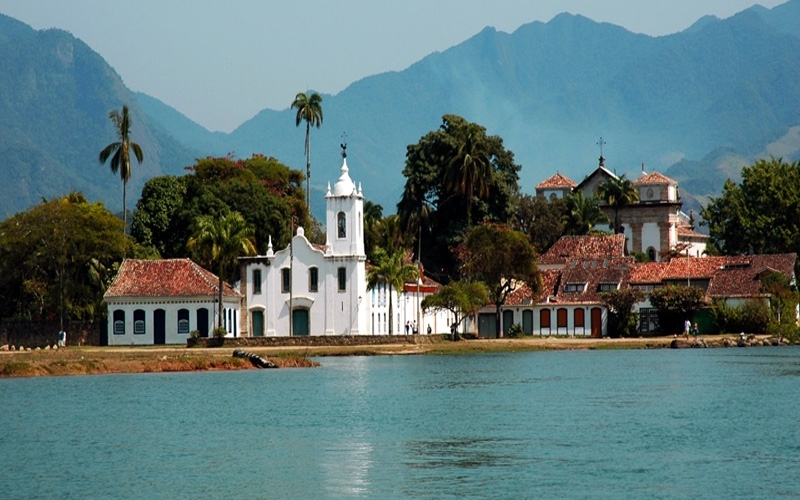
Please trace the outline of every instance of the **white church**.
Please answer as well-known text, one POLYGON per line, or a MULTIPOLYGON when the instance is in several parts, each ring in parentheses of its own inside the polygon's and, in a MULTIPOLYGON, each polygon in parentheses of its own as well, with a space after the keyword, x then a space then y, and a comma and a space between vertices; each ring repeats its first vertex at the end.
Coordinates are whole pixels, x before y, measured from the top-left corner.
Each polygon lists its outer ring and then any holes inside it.
POLYGON ((243 336, 259 337, 325 335, 385 335, 389 333, 388 322, 393 321, 393 334, 406 334, 405 323, 419 322, 418 333, 427 333, 429 325, 432 333, 448 332, 450 318, 444 313, 423 315, 418 306, 423 297, 435 291, 430 282, 406 285, 403 293, 399 295, 384 285, 367 291, 367 266, 364 243, 363 196, 360 184, 357 188, 349 174, 346 155, 343 150, 341 174, 331 189, 329 182, 326 197, 326 244, 322 246, 309 243, 302 227, 298 227, 287 248, 273 252, 271 240, 266 255, 240 258, 241 268, 240 291, 243 298, 239 328, 243 336), (393 318, 388 317, 388 300, 393 300, 393 318))

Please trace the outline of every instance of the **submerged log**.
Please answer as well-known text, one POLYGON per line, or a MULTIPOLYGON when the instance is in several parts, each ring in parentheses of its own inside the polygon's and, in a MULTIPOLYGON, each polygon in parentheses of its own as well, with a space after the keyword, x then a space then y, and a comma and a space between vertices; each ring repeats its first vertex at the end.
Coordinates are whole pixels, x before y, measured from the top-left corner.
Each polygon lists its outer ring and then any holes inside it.
POLYGON ((239 349, 233 350, 233 356, 239 358, 245 358, 250 360, 253 365, 258 368, 278 368, 275 364, 255 354, 251 353, 239 349))

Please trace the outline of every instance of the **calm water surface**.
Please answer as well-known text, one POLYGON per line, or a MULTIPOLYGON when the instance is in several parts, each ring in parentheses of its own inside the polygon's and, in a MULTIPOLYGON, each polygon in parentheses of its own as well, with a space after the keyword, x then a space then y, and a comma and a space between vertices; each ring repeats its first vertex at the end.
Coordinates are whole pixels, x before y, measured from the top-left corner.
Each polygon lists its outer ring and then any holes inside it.
POLYGON ((418 356, 322 358, 323 368, 210 373, 144 374, 0 380, 0 499, 110 498, 141 499, 382 498, 439 499, 446 498, 800 498, 800 348, 544 352, 463 356, 418 356))

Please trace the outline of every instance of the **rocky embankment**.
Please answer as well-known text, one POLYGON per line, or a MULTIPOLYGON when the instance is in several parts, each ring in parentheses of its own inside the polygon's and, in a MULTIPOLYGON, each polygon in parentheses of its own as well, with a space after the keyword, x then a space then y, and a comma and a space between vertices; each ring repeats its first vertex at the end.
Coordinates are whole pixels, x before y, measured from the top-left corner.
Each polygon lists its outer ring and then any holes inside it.
POLYGON ((793 343, 785 338, 774 337, 760 338, 755 335, 742 335, 734 338, 730 337, 724 337, 710 341, 708 341, 702 337, 686 339, 682 338, 674 338, 670 344, 670 348, 676 349, 681 348, 743 347, 753 347, 784 346, 793 345, 793 343))

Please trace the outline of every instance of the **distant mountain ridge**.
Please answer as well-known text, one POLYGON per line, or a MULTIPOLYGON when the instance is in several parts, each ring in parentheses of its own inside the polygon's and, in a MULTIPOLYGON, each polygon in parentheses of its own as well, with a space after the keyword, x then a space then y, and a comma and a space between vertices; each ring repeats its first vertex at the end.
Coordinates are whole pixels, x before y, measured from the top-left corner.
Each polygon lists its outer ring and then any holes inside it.
MULTIPOLYGON (((406 146, 440 125, 442 114, 454 113, 485 126, 490 134, 500 136, 522 166, 520 184, 523 192, 534 193, 534 186, 557 171, 579 181, 596 167, 599 137, 604 137, 607 165, 619 173, 638 174, 642 164, 676 178, 683 189, 701 198, 717 194, 726 174, 737 171, 729 162, 746 164, 771 150, 769 144, 780 140, 787 159, 800 157, 790 136, 792 127, 800 124, 800 0, 793 0, 769 10, 758 5, 724 20, 706 16, 681 33, 659 37, 631 33, 621 27, 563 13, 546 23, 528 23, 510 34, 488 28, 446 51, 433 53, 404 70, 370 76, 357 81, 335 96, 323 95, 324 123, 312 132, 312 209, 320 215, 327 182, 336 180, 340 164, 339 145, 345 132, 351 177, 362 182, 365 196, 393 213, 402 189, 406 146)), ((128 92, 114 71, 99 59, 91 75, 44 63, 70 38, 75 54, 98 55, 66 33, 38 32, 0 15, 0 64, 20 52, 23 45, 51 55, 15 59, 20 68, 27 59, 36 72, 79 80, 82 74, 89 86, 54 86, 16 111, 15 119, 0 124, 0 171, 28 182, 28 203, 38 201, 31 186, 40 187, 43 194, 77 189, 119 207, 119 180, 96 163, 96 152, 113 139, 106 118, 108 110, 135 99, 135 137, 150 147, 148 164, 135 171, 129 190, 132 196, 148 176, 180 172, 198 156, 263 153, 304 171, 303 127, 295 127, 293 109, 275 110, 264 109, 229 134, 207 131, 164 103, 144 94, 128 92), (56 118, 48 134, 70 129, 73 141, 86 143, 62 157, 52 139, 39 137, 40 125, 16 123, 32 119, 37 99, 46 102, 60 91, 68 93, 59 99, 85 103, 56 118), (52 182, 38 186, 34 172, 52 165, 52 182), (16 162, 5 162, 5 152, 20 148, 16 162), (75 128, 82 121, 93 124, 75 128)), ((0 87, 6 101, 21 102, 26 86, 12 83, 14 72, 3 72, 0 87)), ((24 209, 20 195, 14 204, 0 200, 2 213, 24 209)), ((7 117, 7 106, 0 97, 0 116, 7 117)))

